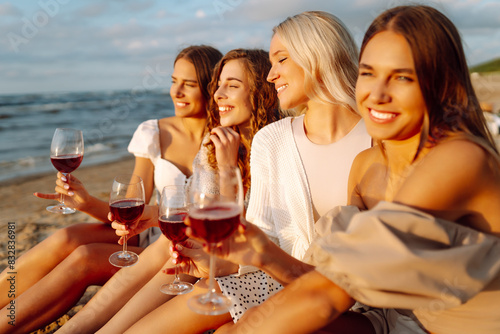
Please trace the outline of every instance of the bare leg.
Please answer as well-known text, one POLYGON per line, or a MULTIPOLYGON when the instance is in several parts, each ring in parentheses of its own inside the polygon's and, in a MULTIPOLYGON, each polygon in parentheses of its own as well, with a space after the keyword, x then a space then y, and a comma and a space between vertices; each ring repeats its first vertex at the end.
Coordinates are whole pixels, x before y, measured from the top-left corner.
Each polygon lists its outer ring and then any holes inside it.
MULTIPOLYGON (((143 287, 135 294, 119 312, 115 314, 111 320, 99 331, 96 333, 103 334, 107 333, 111 334, 124 332, 143 317, 157 308, 170 300, 175 296, 162 293, 159 289, 162 284, 173 281, 173 276, 164 274, 161 270, 143 287)), ((186 281, 193 283, 197 280, 195 277, 181 275, 181 278, 186 281)), ((164 267, 172 267, 169 257, 169 260, 164 267)))
POLYGON ((128 330, 126 334, 137 333, 146 333, 150 334, 161 333, 201 333, 207 330, 217 328, 228 322, 233 322, 229 313, 216 316, 207 316, 198 314, 190 310, 187 305, 187 300, 195 295, 207 292, 208 288, 203 279, 199 283, 195 284, 195 288, 191 293, 177 296, 173 299, 159 307, 144 317, 128 330))
MULTIPOLYGON (((336 320, 355 303, 347 293, 327 278, 315 270, 303 275, 288 285, 282 290, 271 297, 262 304, 247 311, 237 323, 224 326, 216 332, 219 333, 315 333, 336 320)), ((360 331, 354 330, 346 333, 374 333, 369 321, 359 325, 360 331)), ((348 322, 342 322, 344 326, 348 322)), ((345 333, 344 330, 337 333, 345 333)))
MULTIPOLYGON (((108 243, 116 245, 118 238, 112 228, 106 224, 100 223, 84 223, 82 224, 76 224, 59 230, 38 244, 23 255, 16 261, 16 297, 18 297, 24 292, 44 277, 76 249, 80 246, 92 243, 108 243)), ((6 292, 9 288, 9 283, 7 280, 9 270, 5 269, 0 275, 0 307, 7 305, 10 301, 6 292)))
MULTIPOLYGON (((146 248, 141 254, 140 259, 137 264, 131 267, 122 269, 115 274, 80 311, 65 324, 57 333, 69 333, 73 334, 80 333, 94 333, 107 323, 112 316, 116 313, 157 273, 169 258, 168 250, 169 242, 165 237, 161 236, 158 240, 146 248)), ((142 304, 140 308, 145 307, 142 304)))
MULTIPOLYGON (((118 270, 108 262, 109 254, 121 249, 120 245, 102 244, 89 244, 78 248, 74 251, 52 271, 15 300, 16 306, 16 327, 11 326, 4 322, 0 322, 0 333, 26 333, 36 329, 58 318, 80 299, 88 286, 93 285, 102 285, 118 270)), ((6 319, 8 314, 6 306, 0 312, 0 319, 6 319)), ((137 253, 143 249, 132 247, 137 253)))

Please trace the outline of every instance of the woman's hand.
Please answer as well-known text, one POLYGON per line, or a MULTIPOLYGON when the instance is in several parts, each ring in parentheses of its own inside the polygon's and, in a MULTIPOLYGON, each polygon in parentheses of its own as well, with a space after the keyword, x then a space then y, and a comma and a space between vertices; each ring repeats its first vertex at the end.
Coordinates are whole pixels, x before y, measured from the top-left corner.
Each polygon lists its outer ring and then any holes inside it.
MULTIPOLYGON (((178 266, 178 272, 201 278, 209 278, 209 265, 210 259, 208 253, 204 251, 202 244, 198 241, 193 239, 189 239, 181 243, 178 243, 175 247, 171 246, 170 250, 173 260, 172 262, 178 266)), ((215 276, 223 276, 235 273, 238 269, 238 265, 221 259, 216 259, 215 269, 216 268, 215 276)), ((163 272, 167 274, 175 274, 175 268, 166 268, 163 272)))
MULTIPOLYGON (((269 255, 268 251, 269 247, 275 246, 263 231, 254 225, 241 218, 238 228, 231 236, 217 244, 214 249, 215 255, 221 259, 235 264, 248 265, 252 265, 261 268, 264 262, 264 256, 269 255)), ((190 237, 196 239, 190 226, 190 221, 188 216, 184 223, 189 226, 186 230, 186 234, 190 237)), ((197 240, 203 244, 204 251, 209 252, 209 246, 203 241, 199 239, 197 240)))
POLYGON ((70 207, 74 208, 80 211, 85 211, 90 201, 91 197, 80 180, 74 176, 69 173, 66 178, 61 172, 58 172, 57 175, 56 185, 55 189, 56 193, 49 194, 45 193, 35 192, 34 196, 44 199, 60 200, 61 194, 65 196, 64 200, 66 205, 70 207))
POLYGON ((215 147, 216 159, 219 166, 231 166, 236 167, 238 162, 238 154, 240 143, 240 135, 236 131, 229 127, 215 127, 211 132, 210 139, 213 143, 215 147))
POLYGON ((138 234, 147 229, 151 227, 158 226, 158 207, 156 206, 146 205, 142 216, 140 220, 132 224, 128 225, 122 224, 115 220, 111 212, 108 214, 108 218, 111 222, 111 227, 115 229, 116 234, 121 237, 119 240, 119 244, 123 244, 123 238, 125 235, 129 239, 133 236, 138 234))

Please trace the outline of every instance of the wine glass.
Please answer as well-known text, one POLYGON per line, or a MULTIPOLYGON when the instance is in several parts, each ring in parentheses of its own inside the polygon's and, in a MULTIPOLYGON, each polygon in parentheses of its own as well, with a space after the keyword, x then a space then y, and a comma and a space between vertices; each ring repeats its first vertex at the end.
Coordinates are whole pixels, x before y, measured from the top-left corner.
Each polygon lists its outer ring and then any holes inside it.
POLYGON ((219 315, 227 312, 232 304, 229 298, 220 293, 216 292, 214 285, 215 260, 214 249, 216 244, 230 236, 237 228, 243 208, 243 190, 241 177, 239 169, 235 167, 224 167, 217 170, 205 168, 199 166, 194 171, 191 183, 188 188, 188 214, 193 235, 204 240, 209 245, 210 253, 209 288, 207 293, 195 296, 188 300, 188 306, 195 312, 206 315, 219 315))
MULTIPOLYGON (((187 213, 185 187, 184 185, 170 185, 163 188, 159 205, 159 226, 165 237, 169 239, 174 247, 178 243, 187 240, 187 235, 185 234, 186 226, 184 223, 187 213)), ((180 281, 178 274, 177 265, 173 283, 164 284, 160 287, 160 291, 166 294, 175 295, 184 294, 192 291, 193 287, 192 283, 180 281)))
MULTIPOLYGON (((135 223, 141 219, 145 205, 145 198, 143 181, 138 175, 125 174, 115 177, 110 194, 109 204, 110 210, 113 215, 115 220, 121 224, 128 225, 135 223)), ((114 253, 109 257, 109 262, 116 267, 128 267, 133 265, 137 262, 139 257, 136 253, 127 250, 127 237, 125 234, 123 242, 123 250, 114 253)))
MULTIPOLYGON (((80 130, 65 128, 57 128, 54 133, 52 140, 50 158, 53 166, 67 178, 67 175, 77 169, 82 162, 83 156, 84 145, 82 131, 80 130)), ((56 213, 69 214, 76 212, 76 210, 65 205, 64 200, 64 195, 60 194, 60 201, 57 205, 46 207, 48 211, 56 213)))

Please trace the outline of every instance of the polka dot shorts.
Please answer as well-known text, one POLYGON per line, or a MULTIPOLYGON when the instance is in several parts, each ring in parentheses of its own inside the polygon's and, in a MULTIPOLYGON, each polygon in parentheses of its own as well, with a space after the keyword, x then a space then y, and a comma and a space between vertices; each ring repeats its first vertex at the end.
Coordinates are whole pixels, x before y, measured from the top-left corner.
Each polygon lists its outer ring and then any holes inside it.
POLYGON ((220 288, 224 295, 231 299, 233 304, 230 312, 234 322, 237 322, 244 313, 249 309, 260 304, 266 300, 271 296, 283 288, 283 286, 263 271, 254 272, 239 276, 229 276, 217 277, 216 279, 219 284, 220 288))

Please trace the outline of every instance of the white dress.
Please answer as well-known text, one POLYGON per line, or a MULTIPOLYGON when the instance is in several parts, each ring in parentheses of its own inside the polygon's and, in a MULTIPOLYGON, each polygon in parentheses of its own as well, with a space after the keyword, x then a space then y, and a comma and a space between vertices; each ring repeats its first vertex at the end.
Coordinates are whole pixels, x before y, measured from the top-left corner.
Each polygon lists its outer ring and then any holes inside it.
MULTIPOLYGON (((154 179, 156 198, 158 200, 164 186, 169 185, 186 185, 187 178, 175 165, 161 157, 160 136, 158 120, 153 119, 141 123, 135 132, 128 146, 128 151, 138 157, 150 159, 154 167, 154 179)), ((146 247, 158 239, 161 234, 161 230, 157 227, 153 227, 141 232, 139 236, 139 247, 146 247)))
MULTIPOLYGON (((251 194, 246 219, 261 228, 270 238, 289 254, 301 260, 314 237, 314 207, 308 178, 315 176, 308 175, 296 142, 297 128, 293 126, 291 117, 269 124, 259 131, 253 139, 251 151, 251 194)), ((283 287, 269 275, 250 267, 240 267, 239 274, 217 278, 222 292, 232 300, 233 306, 230 312, 235 323, 247 309, 260 304, 283 287)), ((352 162, 358 153, 371 146, 371 139, 367 132, 362 119, 350 133, 336 143, 333 151, 338 152, 338 146, 348 147, 345 153, 335 159, 336 178, 332 178, 332 184, 323 184, 330 190, 331 198, 335 198, 342 203, 332 201, 330 206, 345 205, 347 200, 347 181, 352 162)), ((326 161, 319 151, 317 157, 308 157, 320 163, 326 161)), ((303 124, 303 116, 294 118, 293 123, 303 124)))

